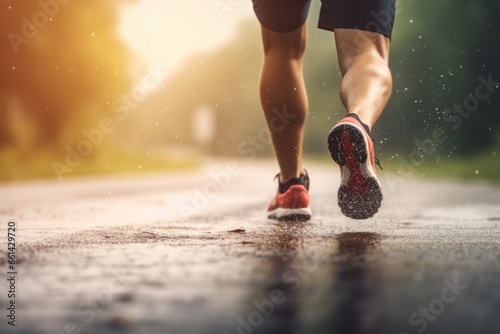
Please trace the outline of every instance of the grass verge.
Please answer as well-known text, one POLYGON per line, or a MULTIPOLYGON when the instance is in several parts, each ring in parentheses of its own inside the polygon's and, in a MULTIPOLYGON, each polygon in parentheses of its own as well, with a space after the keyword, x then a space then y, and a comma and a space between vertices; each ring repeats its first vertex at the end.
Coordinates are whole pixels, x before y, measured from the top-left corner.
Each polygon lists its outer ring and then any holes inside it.
POLYGON ((4 150, 0 152, 0 182, 7 182, 37 179, 50 179, 61 180, 72 177, 88 175, 141 173, 156 171, 166 171, 190 169, 199 166, 200 162, 195 155, 181 154, 169 155, 168 151, 164 153, 157 152, 153 154, 138 150, 125 149, 118 149, 110 147, 104 147, 84 158, 77 165, 71 166, 67 164, 65 156, 55 157, 50 152, 24 152, 4 150))

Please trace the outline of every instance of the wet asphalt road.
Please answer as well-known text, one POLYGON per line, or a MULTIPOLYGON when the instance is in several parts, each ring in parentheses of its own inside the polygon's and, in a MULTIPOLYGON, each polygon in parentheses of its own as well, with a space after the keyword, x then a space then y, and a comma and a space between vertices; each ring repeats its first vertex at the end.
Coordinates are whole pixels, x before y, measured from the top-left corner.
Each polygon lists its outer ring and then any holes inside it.
POLYGON ((264 210, 276 186, 272 181, 276 166, 266 162, 219 161, 199 171, 126 177, 122 176, 34 182, 0 186, 1 256, 0 309, 0 333, 205 333, 209 334, 260 333, 286 334, 313 333, 500 333, 500 186, 486 183, 465 183, 400 177, 382 171, 384 198, 381 210, 372 220, 356 221, 342 216, 335 200, 339 176, 337 170, 328 165, 310 165, 313 218, 308 223, 271 222, 266 219, 264 210), (7 311, 6 250, 7 221, 17 220, 16 327, 8 325, 7 311))

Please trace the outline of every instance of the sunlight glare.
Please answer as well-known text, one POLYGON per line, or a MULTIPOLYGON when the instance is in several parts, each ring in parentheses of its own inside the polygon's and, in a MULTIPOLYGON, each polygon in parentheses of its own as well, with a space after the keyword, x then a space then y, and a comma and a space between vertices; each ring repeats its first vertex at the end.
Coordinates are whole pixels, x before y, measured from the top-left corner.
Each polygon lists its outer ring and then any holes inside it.
POLYGON ((253 14, 250 1, 242 1, 221 16, 213 6, 216 1, 198 0, 183 1, 167 0, 140 0, 131 4, 124 6, 121 12, 121 23, 119 29, 119 33, 135 54, 150 66, 159 66, 168 71, 174 70, 187 58, 199 52, 209 52, 228 42, 233 37, 238 26, 245 19, 249 19, 253 14))

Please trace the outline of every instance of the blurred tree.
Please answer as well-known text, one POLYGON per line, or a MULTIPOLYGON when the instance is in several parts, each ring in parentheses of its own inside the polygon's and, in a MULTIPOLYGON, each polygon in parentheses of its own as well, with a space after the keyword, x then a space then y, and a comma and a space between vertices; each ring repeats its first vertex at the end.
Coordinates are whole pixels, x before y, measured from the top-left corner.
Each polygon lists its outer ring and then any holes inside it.
MULTIPOLYGON (((467 53, 468 57, 468 63, 475 80, 480 76, 487 80, 491 76, 492 81, 500 85, 500 50, 499 43, 500 23, 498 19, 498 14, 500 11, 500 2, 486 1, 480 2, 476 1, 471 3, 467 2, 463 5, 467 5, 468 21, 465 21, 467 26, 474 26, 476 31, 474 38, 470 42, 470 48, 467 53)), ((500 86, 490 94, 486 100, 480 102, 477 110, 473 111, 468 119, 464 121, 458 132, 458 143, 462 153, 467 154, 477 153, 480 150, 488 149, 500 143, 496 140, 500 138, 500 86)), ((477 80, 469 88, 469 94, 475 95, 474 89, 478 85, 482 85, 482 80, 477 80)), ((500 149, 498 145, 496 149, 500 149)))
MULTIPOLYGON (((237 39, 211 54, 195 54, 186 60, 184 65, 170 75, 165 89, 160 89, 139 105, 135 111, 123 124, 118 132, 125 133, 136 132, 147 138, 147 142, 165 142, 177 145, 195 145, 196 141, 192 134, 193 124, 193 112, 201 106, 213 110, 216 120, 216 132, 213 140, 207 149, 214 154, 238 154, 238 146, 248 136, 255 136, 264 126, 264 119, 260 109, 258 90, 259 76, 262 59, 258 23, 253 21, 243 23, 239 30, 237 39)), ((270 145, 262 145, 262 150, 270 151, 270 145)))
POLYGON ((122 92, 127 91, 131 81, 128 74, 129 53, 124 44, 117 35, 118 7, 123 1, 89 0, 83 1, 55 0, 21 1, 9 0, 2 2, 0 12, 0 79, 0 148, 27 134, 16 135, 13 123, 17 122, 34 124, 34 128, 26 130, 34 133, 34 139, 39 147, 55 149, 59 144, 69 145, 80 135, 83 127, 97 117, 101 117, 109 109, 107 103, 118 97, 122 92))
POLYGON ((475 153, 488 148, 494 136, 487 127, 495 128, 500 124, 494 101, 499 101, 500 92, 495 93, 486 101, 482 101, 469 116, 464 117, 457 111, 468 97, 475 94, 475 88, 481 83, 477 80, 481 76, 487 78, 491 73, 500 82, 500 70, 497 36, 500 31, 498 21, 494 18, 499 8, 499 3, 474 0, 443 0, 439 2, 409 0, 401 1, 402 5, 393 38, 391 64, 394 80, 393 96, 377 127, 376 135, 377 139, 388 139, 385 147, 392 151, 411 151, 417 148, 416 140, 422 141, 432 137, 432 131, 438 127, 445 131, 446 141, 438 145, 437 152, 449 155, 475 153))

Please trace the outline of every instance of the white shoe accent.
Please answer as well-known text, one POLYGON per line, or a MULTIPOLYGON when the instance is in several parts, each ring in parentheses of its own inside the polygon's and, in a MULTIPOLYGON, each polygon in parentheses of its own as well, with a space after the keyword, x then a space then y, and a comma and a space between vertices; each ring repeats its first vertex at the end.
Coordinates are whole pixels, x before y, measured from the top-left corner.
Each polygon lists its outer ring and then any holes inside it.
POLYGON ((273 210, 268 212, 268 218, 271 219, 280 219, 285 218, 288 216, 308 216, 310 219, 312 212, 309 206, 308 208, 293 208, 295 209, 287 208, 277 208, 273 210))

